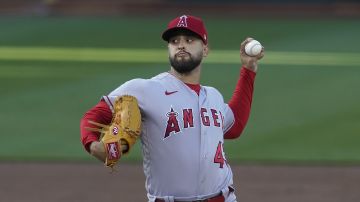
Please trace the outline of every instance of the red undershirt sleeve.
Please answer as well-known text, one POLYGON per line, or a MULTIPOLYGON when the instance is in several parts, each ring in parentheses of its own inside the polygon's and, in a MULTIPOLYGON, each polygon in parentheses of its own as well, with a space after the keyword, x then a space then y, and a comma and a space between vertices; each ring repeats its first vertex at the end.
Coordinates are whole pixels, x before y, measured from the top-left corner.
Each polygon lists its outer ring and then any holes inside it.
POLYGON ((233 112, 235 121, 233 126, 225 133, 224 138, 227 139, 234 139, 239 137, 244 129, 248 120, 250 113, 251 106, 253 94, 253 89, 256 73, 243 67, 242 66, 239 79, 232 97, 228 104, 232 111, 233 112))
POLYGON ((80 123, 80 127, 81 141, 86 151, 90 153, 90 144, 94 141, 98 141, 99 139, 100 134, 99 132, 89 131, 85 129, 85 127, 89 127, 93 128, 97 127, 87 122, 90 120, 100 123, 108 125, 111 122, 112 118, 112 113, 109 107, 105 101, 101 100, 100 102, 88 111, 86 112, 82 118, 80 123))

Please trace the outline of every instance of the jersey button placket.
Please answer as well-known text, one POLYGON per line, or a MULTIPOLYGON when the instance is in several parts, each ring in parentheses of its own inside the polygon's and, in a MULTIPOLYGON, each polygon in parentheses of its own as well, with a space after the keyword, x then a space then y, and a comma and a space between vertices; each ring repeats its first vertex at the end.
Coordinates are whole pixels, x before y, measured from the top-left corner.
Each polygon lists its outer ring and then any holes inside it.
MULTIPOLYGON (((202 121, 202 118, 200 113, 199 119, 200 117, 201 133, 201 137, 200 135, 201 140, 201 144, 200 149, 201 147, 201 153, 200 160, 202 163, 201 162, 200 169, 201 171, 199 177, 200 175, 200 183, 201 183, 203 188, 204 185, 206 181, 206 177, 207 153, 207 128, 202 121)), ((205 93, 202 88, 200 91, 199 98, 199 110, 201 110, 201 108, 206 108, 206 97, 205 93)))

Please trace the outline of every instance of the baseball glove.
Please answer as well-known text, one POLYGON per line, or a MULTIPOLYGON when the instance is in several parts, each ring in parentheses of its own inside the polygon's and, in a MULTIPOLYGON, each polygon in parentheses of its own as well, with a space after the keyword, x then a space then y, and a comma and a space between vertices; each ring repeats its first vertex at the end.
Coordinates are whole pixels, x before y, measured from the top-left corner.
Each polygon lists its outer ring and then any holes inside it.
POLYGON ((122 154, 126 154, 130 151, 131 147, 135 144, 140 135, 141 127, 141 116, 136 97, 126 95, 116 98, 114 105, 114 113, 113 118, 110 125, 106 125, 89 120, 89 123, 102 128, 85 128, 88 130, 100 132, 102 134, 101 141, 104 145, 105 150, 106 154, 105 166, 113 168, 113 167, 117 162, 120 158, 122 154))

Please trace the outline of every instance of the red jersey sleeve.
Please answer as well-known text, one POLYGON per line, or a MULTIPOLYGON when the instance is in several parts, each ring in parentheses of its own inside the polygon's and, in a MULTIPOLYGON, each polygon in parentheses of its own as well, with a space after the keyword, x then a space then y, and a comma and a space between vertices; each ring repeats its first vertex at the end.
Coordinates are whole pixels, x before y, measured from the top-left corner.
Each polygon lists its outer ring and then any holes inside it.
POLYGON ((234 139, 239 137, 244 129, 248 120, 250 113, 251 106, 253 94, 253 89, 256 73, 243 67, 242 66, 239 79, 232 97, 228 104, 232 111, 234 115, 235 121, 233 126, 225 133, 224 138, 227 139, 234 139))
POLYGON ((107 125, 111 123, 112 117, 112 113, 109 107, 105 101, 101 100, 100 102, 88 111, 86 112, 82 118, 80 123, 80 127, 81 141, 86 151, 90 153, 90 146, 91 142, 100 140, 99 139, 100 134, 99 132, 89 131, 84 128, 86 127, 90 127, 92 128, 97 127, 87 122, 90 120, 107 125))

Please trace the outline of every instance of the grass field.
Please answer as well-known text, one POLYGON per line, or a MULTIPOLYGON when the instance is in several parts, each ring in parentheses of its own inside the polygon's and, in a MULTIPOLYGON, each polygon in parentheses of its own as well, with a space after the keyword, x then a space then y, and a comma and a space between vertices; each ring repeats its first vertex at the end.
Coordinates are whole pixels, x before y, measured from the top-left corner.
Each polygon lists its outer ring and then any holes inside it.
MULTIPOLYGON (((360 94, 357 89, 360 85, 360 42, 357 38, 360 34, 360 22, 356 20, 256 20, 218 19, 206 17, 212 52, 204 65, 202 84, 217 87, 223 94, 226 100, 230 99, 239 71, 237 52, 240 42, 247 36, 253 36, 263 43, 266 48, 266 55, 261 64, 257 78, 252 113, 247 127, 240 139, 226 142, 225 149, 231 162, 257 162, 268 163, 277 162, 300 163, 360 163, 360 123, 360 94)), ((0 22, 0 59, 1 125, 0 160, 17 160, 21 161, 46 160, 89 161, 94 160, 85 153, 80 143, 79 128, 79 121, 85 111, 97 103, 101 96, 108 93, 125 81, 137 77, 147 78, 169 69, 166 57, 166 44, 159 37, 168 19, 146 18, 9 18, 1 17, 0 22)), ((138 145, 126 160, 136 161, 141 159, 138 145)))

